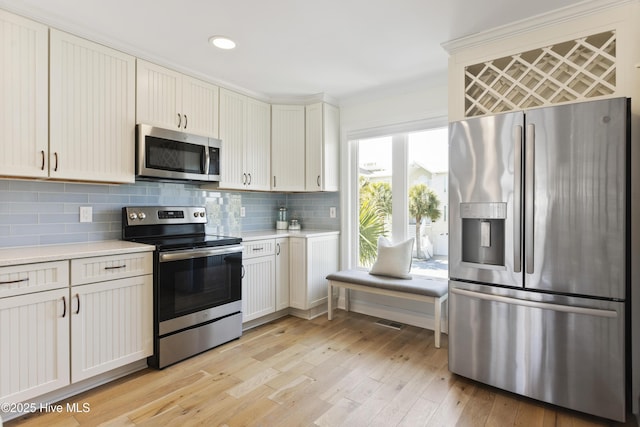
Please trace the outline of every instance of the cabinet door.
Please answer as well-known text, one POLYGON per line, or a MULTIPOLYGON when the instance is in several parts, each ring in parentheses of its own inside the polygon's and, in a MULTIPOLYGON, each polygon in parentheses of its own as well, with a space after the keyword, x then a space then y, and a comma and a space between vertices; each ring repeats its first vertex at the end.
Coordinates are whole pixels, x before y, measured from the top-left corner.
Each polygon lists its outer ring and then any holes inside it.
POLYGON ((183 122, 182 115, 178 116, 181 106, 181 78, 181 74, 149 62, 137 59, 136 86, 136 122, 177 130, 182 127, 183 122))
POLYGON ((56 30, 50 31, 50 178, 105 182, 134 183, 135 104, 135 60, 131 56, 56 30))
POLYGON ((271 158, 272 176, 271 188, 276 191, 304 191, 305 187, 305 107, 294 105, 272 105, 272 154, 271 158))
POLYGON ((269 104, 251 98, 247 98, 247 107, 246 134, 244 157, 244 169, 247 174, 247 189, 266 191, 270 190, 271 142, 271 109, 269 104))
POLYGON ((0 81, 0 160, 0 173, 5 176, 26 177, 48 177, 48 27, 1 10, 0 11, 0 67, 2 74, 0 81))
POLYGON ((276 310, 281 310, 289 307, 289 287, 289 238, 280 238, 276 240, 276 270, 275 279, 276 301, 276 310))
POLYGON ((325 103, 317 103, 306 107, 306 191, 338 191, 339 154, 339 112, 337 108, 325 103))
POLYGON ((183 76, 182 81, 182 107, 181 111, 183 115, 182 129, 187 132, 215 138, 218 138, 219 132, 218 114, 219 94, 219 87, 188 76, 183 76))
POLYGON ((289 240, 290 262, 290 305, 291 307, 303 310, 308 308, 307 301, 307 288, 306 239, 290 237, 289 240))
POLYGON ((129 278, 71 287, 71 341, 72 345, 71 370, 71 382, 76 382, 144 358, 152 354, 153 349, 152 274, 129 278))
POLYGON ((305 135, 306 139, 305 166, 305 189, 308 191, 321 191, 322 189, 323 144, 323 114, 322 103, 318 103, 312 105, 306 106, 306 116, 305 135))
POLYGON ((307 310, 327 302, 327 284, 326 275, 338 271, 339 256, 338 251, 339 235, 334 235, 305 238, 289 238, 290 262, 290 306, 298 309, 307 310))
POLYGON ((243 260, 244 276, 242 280, 242 301, 243 323, 275 312, 276 301, 275 300, 275 259, 273 255, 272 256, 252 258, 243 260))
POLYGON ((330 235, 326 236, 314 237, 307 239, 307 251, 306 255, 307 271, 307 308, 314 307, 326 302, 327 298, 327 283, 326 276, 337 271, 339 258, 338 253, 338 235, 330 235))
POLYGON ((322 184, 322 191, 339 191, 339 173, 340 167, 339 154, 340 140, 339 119, 340 113, 337 107, 325 103, 323 106, 323 150, 322 157, 323 161, 321 182, 322 184))
POLYGON ((69 384, 69 288, 54 290, 0 299, 0 402, 9 403, 21 402, 52 391, 69 384))
POLYGON ((219 188, 231 189, 244 189, 247 181, 247 177, 244 168, 243 158, 244 154, 245 126, 247 103, 247 97, 224 89, 220 89, 220 115, 219 134, 222 141, 221 154, 221 180, 219 184, 219 188))

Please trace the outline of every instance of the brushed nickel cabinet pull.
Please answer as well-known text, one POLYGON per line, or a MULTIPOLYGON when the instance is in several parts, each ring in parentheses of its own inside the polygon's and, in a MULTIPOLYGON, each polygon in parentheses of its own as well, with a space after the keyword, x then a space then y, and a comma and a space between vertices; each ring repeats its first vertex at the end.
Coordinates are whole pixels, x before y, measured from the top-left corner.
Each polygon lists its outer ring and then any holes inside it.
POLYGON ((56 152, 54 152, 55 164, 54 168, 54 172, 57 172, 58 168, 58 153, 56 152))
POLYGON ((318 175, 317 180, 317 186, 320 187, 320 177, 321 179, 320 175, 318 175))
POLYGON ((247 185, 251 185, 252 177, 251 179, 251 175, 249 172, 248 177, 248 181, 247 185))
POLYGON ((41 170, 44 170, 45 166, 45 151, 43 150, 41 150, 41 155, 42 159, 41 166, 41 170))
POLYGON ((80 310, 80 300, 79 295, 77 292, 75 296, 77 299, 77 309, 75 315, 79 314, 80 310))
POLYGON ((66 297, 63 296, 62 298, 63 304, 63 311, 62 318, 66 317, 66 297))
POLYGON ((185 113, 184 117, 185 121, 184 127, 185 131, 187 129, 188 121, 188 117, 185 113))
POLYGON ((177 113, 178 119, 178 126, 176 127, 180 128, 182 123, 182 115, 179 113, 177 113))
POLYGON ((105 270, 109 270, 125 268, 126 266, 126 264, 122 264, 124 265, 114 266, 109 266, 104 268, 105 270))

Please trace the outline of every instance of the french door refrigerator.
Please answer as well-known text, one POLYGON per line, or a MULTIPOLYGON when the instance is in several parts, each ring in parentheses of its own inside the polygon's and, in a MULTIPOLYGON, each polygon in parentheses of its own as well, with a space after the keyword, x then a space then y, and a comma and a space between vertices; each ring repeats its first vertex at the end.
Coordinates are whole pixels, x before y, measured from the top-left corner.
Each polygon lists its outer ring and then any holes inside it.
POLYGON ((617 98, 549 107, 477 118, 450 124, 450 195, 449 368, 454 373, 516 393, 561 406, 623 422, 626 413, 627 321, 630 286, 630 189, 628 153, 630 149, 629 99, 617 98))

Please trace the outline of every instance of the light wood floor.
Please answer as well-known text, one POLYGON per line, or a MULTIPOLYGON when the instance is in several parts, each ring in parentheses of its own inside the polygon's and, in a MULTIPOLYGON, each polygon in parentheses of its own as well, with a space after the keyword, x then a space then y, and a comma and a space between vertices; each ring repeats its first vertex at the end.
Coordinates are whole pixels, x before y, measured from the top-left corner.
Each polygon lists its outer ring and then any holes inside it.
MULTIPOLYGON (((242 338, 160 371, 148 369, 74 397, 68 401, 89 404, 90 411, 86 413, 38 414, 8 422, 4 426, 45 426, 104 425, 123 426, 201 425, 214 426, 412 426, 601 426, 618 424, 551 406, 514 395, 453 375, 447 370, 447 336, 443 335, 442 349, 434 349, 432 331, 406 326, 399 331, 374 324, 377 319, 339 310, 331 323, 323 316, 310 321, 288 317, 246 332, 242 338)), ((630 419, 626 425, 635 425, 630 419)))

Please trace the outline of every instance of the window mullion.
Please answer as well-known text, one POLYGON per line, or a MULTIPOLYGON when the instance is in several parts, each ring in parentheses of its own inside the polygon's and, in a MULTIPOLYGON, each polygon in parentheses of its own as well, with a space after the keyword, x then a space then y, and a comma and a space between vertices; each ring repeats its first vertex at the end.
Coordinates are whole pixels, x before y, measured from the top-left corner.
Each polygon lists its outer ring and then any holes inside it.
POLYGON ((395 241, 399 242, 406 239, 408 235, 408 174, 407 170, 408 160, 408 134, 398 134, 393 136, 392 141, 392 168, 393 172, 392 179, 392 204, 393 208, 392 227, 392 235, 395 241))

